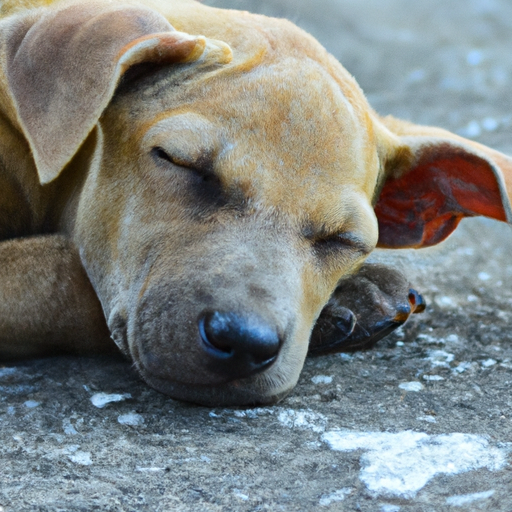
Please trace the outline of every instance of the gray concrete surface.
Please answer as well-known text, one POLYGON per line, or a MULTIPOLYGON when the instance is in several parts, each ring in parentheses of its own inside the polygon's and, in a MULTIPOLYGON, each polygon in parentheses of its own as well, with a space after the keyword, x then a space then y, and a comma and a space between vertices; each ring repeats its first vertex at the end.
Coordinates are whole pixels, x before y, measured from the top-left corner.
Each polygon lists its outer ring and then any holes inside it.
MULTIPOLYGON (((146 387, 123 360, 55 358, 0 367, 0 511, 256 511, 335 510, 384 512, 512 510, 512 396, 510 390, 512 382, 512 232, 508 226, 482 219, 464 222, 455 235, 438 248, 421 251, 379 252, 375 259, 391 261, 406 270, 429 302, 428 311, 382 342, 375 350, 350 356, 337 355, 309 360, 296 390, 278 406, 255 410, 203 408, 176 402, 146 387)), ((376 109, 422 123, 441 125, 512 154, 512 3, 505 0, 325 0, 318 2, 303 0, 232 1, 216 0, 216 5, 228 5, 291 18, 318 37, 358 79, 376 109)))

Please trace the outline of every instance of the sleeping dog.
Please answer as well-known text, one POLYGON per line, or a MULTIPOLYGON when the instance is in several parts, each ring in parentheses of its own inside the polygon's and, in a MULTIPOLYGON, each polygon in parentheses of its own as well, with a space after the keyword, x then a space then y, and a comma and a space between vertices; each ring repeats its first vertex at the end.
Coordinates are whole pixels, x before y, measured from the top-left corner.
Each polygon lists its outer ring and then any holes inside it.
POLYGON ((272 403, 284 397, 295 385, 307 354, 368 347, 425 306, 420 296, 397 271, 363 263, 374 248, 426 247, 443 241, 465 216, 482 215, 511 222, 512 161, 505 155, 437 128, 420 127, 391 118, 380 118, 370 107, 354 79, 313 38, 289 22, 236 11, 214 9, 190 0, 3 0, 0 13, 0 360, 39 356, 60 352, 95 353, 119 349, 130 358, 147 384, 174 397, 207 405, 272 403))

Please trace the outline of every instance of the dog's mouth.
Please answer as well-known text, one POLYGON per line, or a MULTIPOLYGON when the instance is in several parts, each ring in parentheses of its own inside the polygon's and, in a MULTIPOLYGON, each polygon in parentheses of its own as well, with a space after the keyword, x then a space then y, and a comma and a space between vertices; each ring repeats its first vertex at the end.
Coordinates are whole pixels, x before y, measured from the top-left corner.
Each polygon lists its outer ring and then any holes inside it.
POLYGON ((270 389, 268 385, 268 379, 261 373, 245 379, 234 380, 223 384, 213 385, 192 385, 159 377, 148 373, 144 369, 136 365, 139 373, 143 380, 154 389, 175 399, 209 407, 226 406, 258 406, 274 404, 285 398, 294 387, 295 382, 285 388, 279 389, 270 389))
POLYGON ((235 405, 254 406, 274 403, 284 398, 296 384, 303 362, 296 357, 297 350, 290 350, 287 333, 280 335, 277 328, 270 326, 258 317, 234 313, 208 310, 200 314, 193 329, 188 329, 188 349, 184 349, 184 344, 179 335, 170 341, 163 333, 174 332, 166 326, 159 325, 158 333, 154 331, 142 341, 129 343, 131 357, 138 372, 144 381, 155 389, 174 398, 206 406, 235 405))

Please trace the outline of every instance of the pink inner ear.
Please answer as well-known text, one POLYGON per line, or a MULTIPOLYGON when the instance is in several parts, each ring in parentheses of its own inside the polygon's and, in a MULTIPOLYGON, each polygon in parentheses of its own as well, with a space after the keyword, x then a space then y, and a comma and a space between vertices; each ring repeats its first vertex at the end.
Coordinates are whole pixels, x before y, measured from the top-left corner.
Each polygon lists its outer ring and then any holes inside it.
POLYGON ((506 216, 497 179, 490 164, 484 159, 451 146, 436 149, 435 156, 430 149, 425 151, 426 158, 420 158, 418 165, 400 178, 387 180, 375 208, 380 230, 378 246, 390 248, 411 247, 418 248, 434 245, 442 241, 450 235, 463 217, 482 215, 506 222, 506 216))

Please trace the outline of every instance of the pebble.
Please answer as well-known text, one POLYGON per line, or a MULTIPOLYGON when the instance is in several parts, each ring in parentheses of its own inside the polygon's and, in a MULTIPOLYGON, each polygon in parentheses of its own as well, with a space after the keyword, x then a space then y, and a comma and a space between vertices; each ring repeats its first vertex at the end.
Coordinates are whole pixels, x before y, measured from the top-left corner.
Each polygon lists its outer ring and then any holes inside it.
POLYGON ((73 454, 68 456, 71 461, 77 464, 84 465, 92 465, 92 461, 91 454, 90 452, 77 451, 73 454))
POLYGON ((132 412, 127 414, 119 415, 117 420, 121 424, 131 426, 139 426, 144 424, 144 419, 141 415, 134 412, 132 412))
POLYGON ((423 415, 425 416, 420 416, 416 418, 419 421, 423 421, 431 423, 437 423, 437 422, 436 418, 430 415, 423 415))
POLYGON ((317 375, 317 376, 312 377, 311 381, 315 384, 328 384, 332 383, 333 378, 330 376, 321 375, 317 375))
POLYGON ((380 510, 380 512, 398 512, 400 511, 400 507, 395 505, 387 504, 382 504, 380 510))
POLYGON ((114 402, 118 402, 123 401, 127 399, 131 399, 132 397, 130 393, 122 394, 109 394, 100 392, 95 394, 91 397, 91 401, 94 406, 98 408, 103 408, 108 404, 114 402))
POLYGON ((453 298, 446 296, 440 296, 442 297, 437 297, 435 298, 435 302, 439 307, 444 308, 453 308, 457 307, 457 303, 453 298))
POLYGON ((410 381, 412 382, 407 382, 401 383, 398 387, 403 390, 405 391, 412 392, 418 392, 425 388, 424 387, 420 382, 416 381, 410 381))

